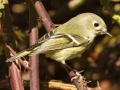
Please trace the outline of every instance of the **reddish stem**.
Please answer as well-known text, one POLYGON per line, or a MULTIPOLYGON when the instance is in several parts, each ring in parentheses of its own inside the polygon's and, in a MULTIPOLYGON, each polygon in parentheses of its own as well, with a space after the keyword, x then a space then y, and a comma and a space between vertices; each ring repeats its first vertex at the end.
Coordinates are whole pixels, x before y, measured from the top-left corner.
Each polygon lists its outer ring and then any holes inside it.
POLYGON ((46 28, 47 32, 49 32, 55 28, 56 26, 52 21, 50 18, 50 17, 47 12, 42 3, 40 0, 35 0, 35 9, 36 9, 39 16, 39 19, 42 20, 43 23, 45 28, 46 28))
MULTIPOLYGON (((16 47, 15 46, 15 42, 13 30, 11 21, 10 17, 10 13, 9 8, 8 0, 3 0, 2 4, 4 4, 4 8, 2 12, 3 13, 2 17, 3 16, 1 20, 2 24, 3 32, 5 35, 4 37, 3 35, 4 41, 4 42, 8 44, 13 48, 15 49, 16 47)), ((18 69, 14 64, 15 63, 8 63, 9 65, 9 72, 10 82, 12 89, 13 90, 24 90, 22 80, 20 71, 18 69)), ((11 57, 10 56, 10 53, 8 48, 4 47, 5 53, 7 58, 11 57)), ((6 45, 5 43, 4 45, 6 45)))
MULTIPOLYGON (((22 65, 24 68, 29 69, 31 68, 27 66, 22 59, 18 59, 18 60, 21 66, 22 65)), ((16 53, 9 45, 5 44, 4 44, 9 50, 13 55, 16 55, 16 53)))
MULTIPOLYGON (((39 84, 40 86, 39 82, 40 78, 39 80, 39 56, 37 55, 33 55, 35 56, 30 56, 29 59, 30 73, 30 90, 40 90, 40 87, 39 84)), ((31 46, 36 43, 38 39, 38 35, 37 22, 36 14, 34 14, 35 12, 35 10, 31 2, 29 0, 29 23, 30 37, 29 35, 30 42, 30 46, 31 46)))
POLYGON ((23 81, 21 77, 21 71, 17 68, 16 67, 13 62, 12 64, 11 62, 11 66, 9 68, 10 81, 12 89, 13 90, 24 90, 24 88, 22 84, 23 82, 21 81, 23 81), (16 81, 17 81, 17 82, 16 83, 16 81), (20 86, 20 84, 21 84, 21 85, 20 86))

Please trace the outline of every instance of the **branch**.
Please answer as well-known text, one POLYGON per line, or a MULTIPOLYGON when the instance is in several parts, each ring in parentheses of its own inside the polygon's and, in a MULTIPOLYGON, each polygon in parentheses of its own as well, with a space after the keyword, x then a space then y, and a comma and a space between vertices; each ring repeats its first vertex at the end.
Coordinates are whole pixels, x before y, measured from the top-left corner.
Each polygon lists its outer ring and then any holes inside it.
MULTIPOLYGON (((33 55, 35 56, 30 56, 29 59, 30 73, 30 90, 39 90, 40 89, 39 86, 40 88, 39 83, 39 56, 37 55, 33 55)), ((38 34, 37 23, 36 14, 33 13, 36 13, 34 8, 30 0, 28 0, 29 6, 29 23, 30 37, 29 35, 30 42, 30 46, 31 46, 37 42, 38 38, 38 34)))
POLYGON ((12 90, 24 90, 24 88, 22 84, 23 82, 21 81, 23 81, 21 77, 21 71, 17 68, 13 62, 10 64, 12 64, 9 68, 9 73, 10 77, 9 75, 10 79, 12 90))
POLYGON ((48 32, 49 32, 55 28, 56 26, 52 21, 50 18, 50 17, 47 12, 42 3, 40 0, 34 0, 35 4, 35 8, 39 16, 39 19, 42 20, 42 21, 44 25, 44 26, 48 32))
POLYGON ((70 71, 69 75, 71 78, 71 80, 75 85, 77 89, 78 90, 88 90, 87 87, 87 82, 85 80, 84 76, 83 76, 79 73, 82 73, 77 71, 77 70, 73 70, 75 71, 70 71))
MULTIPOLYGON (((41 90, 79 90, 74 86, 76 85, 64 83, 60 81, 56 80, 52 80, 48 82, 42 82, 41 80, 40 84, 41 90)), ((102 90, 98 84, 97 87, 93 88, 87 87, 88 90, 102 90)), ((24 82, 26 87, 28 87, 29 83, 29 81, 26 81, 24 82)), ((81 90, 82 90, 82 89, 81 88, 81 90)))
MULTIPOLYGON (((26 65, 24 61, 22 59, 18 59, 19 64, 23 66, 24 68, 29 69, 31 68, 27 66, 29 65, 26 65)), ((9 46, 10 45, 4 44, 7 49, 13 54, 11 55, 16 55, 16 52, 9 46)))
MULTIPOLYGON (((13 30, 11 21, 10 17, 10 13, 9 9, 8 0, 3 0, 2 5, 3 3, 5 7, 4 8, 2 11, 2 15, 3 13, 2 18, 2 20, 1 18, 3 32, 2 33, 2 38, 3 38, 5 43, 9 44, 10 46, 11 47, 15 49, 16 47, 15 46, 15 42, 13 30)), ((18 68, 17 69, 13 62, 12 63, 8 63, 9 65, 9 71, 10 83, 13 90, 24 90, 21 76, 21 73, 18 68)), ((9 58, 11 55, 11 53, 8 48, 4 47, 5 53, 7 58, 9 58)))

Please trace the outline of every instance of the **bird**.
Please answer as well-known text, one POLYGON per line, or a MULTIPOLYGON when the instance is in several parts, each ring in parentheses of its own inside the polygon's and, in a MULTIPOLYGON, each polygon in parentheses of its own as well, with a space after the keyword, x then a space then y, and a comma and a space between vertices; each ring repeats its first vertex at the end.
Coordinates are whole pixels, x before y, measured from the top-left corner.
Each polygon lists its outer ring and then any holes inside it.
POLYGON ((107 32, 107 27, 103 19, 99 16, 95 14, 91 13, 82 13, 72 18, 65 23, 60 25, 40 38, 36 43, 27 49, 24 50, 11 57, 6 60, 6 62, 11 62, 15 61, 15 60, 27 55, 32 56, 38 54, 45 54, 45 56, 55 60, 61 63, 66 65, 65 61, 76 57, 81 54, 87 49, 88 49, 93 42, 96 36, 106 34, 112 37, 112 35, 111 34, 107 32))

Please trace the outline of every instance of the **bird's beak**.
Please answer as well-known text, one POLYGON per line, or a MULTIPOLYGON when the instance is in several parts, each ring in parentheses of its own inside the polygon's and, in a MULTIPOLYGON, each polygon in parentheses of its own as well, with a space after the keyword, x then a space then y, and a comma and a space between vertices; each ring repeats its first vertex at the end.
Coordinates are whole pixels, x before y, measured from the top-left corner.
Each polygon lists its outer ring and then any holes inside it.
POLYGON ((101 33, 109 35, 111 37, 113 36, 109 33, 108 33, 106 29, 105 29, 101 31, 103 32, 101 33))
POLYGON ((111 37, 113 36, 109 33, 107 32, 106 32, 104 33, 108 35, 111 37))

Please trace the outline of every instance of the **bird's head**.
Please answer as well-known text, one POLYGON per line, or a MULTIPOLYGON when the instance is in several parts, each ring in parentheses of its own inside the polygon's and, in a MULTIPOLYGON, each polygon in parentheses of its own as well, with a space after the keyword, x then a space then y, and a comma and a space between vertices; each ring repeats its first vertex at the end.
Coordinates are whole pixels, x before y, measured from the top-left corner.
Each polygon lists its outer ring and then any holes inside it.
POLYGON ((94 14, 91 15, 92 21, 91 19, 92 25, 92 27, 95 29, 93 29, 95 34, 98 35, 106 34, 112 37, 112 35, 111 34, 107 32, 107 28, 105 23, 102 18, 94 14))

